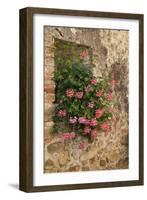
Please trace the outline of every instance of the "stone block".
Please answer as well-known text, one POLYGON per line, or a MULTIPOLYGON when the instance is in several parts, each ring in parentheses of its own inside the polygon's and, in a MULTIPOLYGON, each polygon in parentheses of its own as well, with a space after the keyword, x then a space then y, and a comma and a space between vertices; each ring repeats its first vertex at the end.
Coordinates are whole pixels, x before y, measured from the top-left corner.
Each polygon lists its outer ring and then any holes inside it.
POLYGON ((68 151, 64 151, 60 153, 59 159, 59 163, 60 165, 64 165, 67 164, 67 163, 69 159, 69 152, 68 151))
POLYGON ((52 127, 53 129, 54 122, 50 120, 51 121, 44 121, 44 137, 50 137, 50 133, 52 132, 52 127))
POLYGON ((45 60, 45 65, 47 65, 53 67, 54 67, 55 63, 54 62, 54 58, 50 57, 46 57, 45 60))
POLYGON ((80 171, 80 165, 73 165, 75 166, 71 166, 69 169, 70 172, 80 171))
POLYGON ((90 150, 83 151, 83 152, 80 158, 81 161, 88 160, 94 157, 95 155, 96 157, 97 151, 98 150, 94 147, 90 148, 88 149, 90 150))
POLYGON ((52 79, 54 75, 54 68, 50 66, 45 66, 44 77, 46 79, 52 79))
POLYGON ((52 117, 54 113, 55 105, 50 103, 45 103, 44 110, 44 120, 45 122, 50 121, 52 121, 52 117))
POLYGON ((53 94, 47 93, 45 91, 44 95, 45 103, 53 103, 55 100, 55 94, 51 93, 53 94))
POLYGON ((49 170, 53 168, 54 167, 54 163, 53 160, 49 159, 45 162, 45 170, 49 170))
POLYGON ((47 93, 51 94, 55 94, 55 85, 53 84, 45 84, 44 87, 44 91, 47 93))
POLYGON ((49 145, 48 144, 47 151, 47 152, 51 154, 55 153, 59 153, 64 150, 64 143, 60 142, 57 142, 53 143, 49 145))

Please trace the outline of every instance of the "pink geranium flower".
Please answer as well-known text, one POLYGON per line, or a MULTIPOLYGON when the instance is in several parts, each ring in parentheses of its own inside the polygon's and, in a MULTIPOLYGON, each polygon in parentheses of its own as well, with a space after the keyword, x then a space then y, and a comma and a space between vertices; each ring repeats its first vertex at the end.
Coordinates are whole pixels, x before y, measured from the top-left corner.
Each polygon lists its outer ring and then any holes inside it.
POLYGON ((83 59, 87 57, 88 55, 88 51, 84 51, 80 53, 80 58, 83 59))
POLYGON ((80 122, 78 123, 84 124, 86 121, 87 120, 83 117, 79 117, 78 121, 80 122))
POLYGON ((91 135, 94 139, 97 135, 97 130, 95 129, 94 128, 91 132, 91 135))
POLYGON ((79 144, 79 149, 84 149, 85 147, 85 143, 81 141, 79 144))
POLYGON ((102 91, 100 90, 101 91, 97 91, 96 95, 97 97, 101 97, 102 95, 102 91))
POLYGON ((92 86, 91 85, 87 85, 89 86, 85 87, 85 91, 88 92, 92 92, 93 90, 92 86))
POLYGON ((104 111, 100 109, 97 109, 95 112, 95 116, 97 119, 101 117, 103 115, 104 111))
POLYGON ((110 80, 110 85, 113 87, 115 87, 117 83, 118 82, 114 79, 110 80))
POLYGON ((79 99, 81 99, 83 96, 83 92, 76 92, 76 95, 75 96, 79 99))
POLYGON ((89 126, 86 126, 84 129, 84 134, 86 134, 90 133, 91 129, 89 126))
POLYGON ((71 132, 70 135, 71 135, 71 139, 75 138, 76 135, 75 132, 71 132))
POLYGON ((97 120, 96 119, 92 119, 90 122, 90 126, 97 126, 97 120))
POLYGON ((75 124, 77 121, 77 117, 76 116, 74 117, 70 117, 69 121, 71 124, 75 124))
POLYGON ((86 125, 90 125, 90 120, 86 119, 84 124, 86 125))
POLYGON ((60 117, 65 117, 67 114, 68 113, 64 110, 59 110, 58 115, 60 117))
POLYGON ((113 98, 112 93, 109 92, 105 95, 107 95, 107 99, 111 101, 113 98))
POLYGON ((97 80, 96 79, 92 79, 91 81, 90 79, 90 83, 95 85, 96 83, 97 85, 97 80))
POLYGON ((73 132, 69 133, 63 133, 62 137, 63 137, 64 140, 72 139, 75 138, 75 133, 73 132))
POLYGON ((93 102, 89 102, 88 105, 89 108, 93 108, 94 107, 94 103, 93 102))
POLYGON ((106 122, 104 122, 101 126, 102 130, 107 132, 108 131, 112 130, 111 129, 110 125, 106 122))
POLYGON ((74 92, 73 89, 67 89, 66 92, 66 96, 71 98, 72 97, 74 96, 74 92))

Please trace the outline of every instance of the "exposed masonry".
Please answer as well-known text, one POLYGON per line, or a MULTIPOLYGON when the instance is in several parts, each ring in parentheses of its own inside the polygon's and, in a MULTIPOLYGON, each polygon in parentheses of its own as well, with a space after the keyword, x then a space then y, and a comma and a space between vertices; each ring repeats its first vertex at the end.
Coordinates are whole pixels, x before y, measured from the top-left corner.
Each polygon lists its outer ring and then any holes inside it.
POLYGON ((78 171, 100 170, 113 169, 128 168, 128 95, 128 44, 129 32, 127 31, 95 29, 68 28, 60 27, 44 27, 44 53, 45 57, 44 76, 44 145, 44 157, 45 159, 44 172, 55 172, 78 171), (76 42, 74 43, 88 46, 92 49, 93 57, 93 62, 96 66, 96 68, 93 72, 95 76, 110 76, 117 80, 117 86, 115 92, 116 99, 115 100, 115 104, 112 109, 116 119, 115 124, 110 135, 106 135, 102 132, 98 133, 98 137, 91 143, 84 139, 86 146, 84 150, 78 148, 80 137, 75 140, 63 142, 58 136, 54 136, 49 133, 52 128, 53 122, 51 116, 54 111, 55 91, 55 82, 52 80, 55 60, 54 59, 54 52, 52 51, 54 47, 54 38, 58 38, 67 41, 76 42))

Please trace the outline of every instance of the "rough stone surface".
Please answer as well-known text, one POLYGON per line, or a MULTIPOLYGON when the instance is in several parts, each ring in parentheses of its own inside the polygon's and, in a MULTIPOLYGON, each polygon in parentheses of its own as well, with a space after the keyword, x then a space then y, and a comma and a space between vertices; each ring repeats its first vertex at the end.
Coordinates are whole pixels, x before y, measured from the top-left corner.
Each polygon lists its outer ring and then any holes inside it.
POLYGON ((68 151, 64 151, 64 152, 60 154, 59 161, 60 166, 61 165, 65 165, 69 159, 69 152, 68 151))
POLYGON ((91 170, 124 169, 129 167, 128 148, 129 135, 128 126, 128 83, 129 83, 128 76, 128 58, 129 53, 128 51, 129 39, 128 31, 122 30, 88 29, 58 27, 44 27, 44 37, 45 35, 44 46, 45 57, 44 64, 44 145, 45 161, 44 173, 62 172, 87 171, 91 170), (117 80, 117 85, 114 92, 114 104, 111 108, 114 118, 112 129, 110 133, 106 134, 103 132, 99 132, 97 138, 93 141, 89 142, 86 138, 79 137, 74 140, 64 141, 57 135, 53 135, 51 134, 53 123, 51 115, 54 111, 55 103, 55 84, 52 79, 55 65, 54 50, 54 38, 56 38, 75 43, 88 46, 92 49, 93 62, 97 67, 92 71, 97 78, 107 76, 117 80), (80 150, 79 145, 80 141, 84 141, 84 148, 80 150))
POLYGON ((54 162, 50 159, 48 159, 45 163, 45 168, 48 170, 52 169, 54 166, 54 162))
POLYGON ((48 153, 52 153, 50 154, 55 153, 60 153, 64 148, 64 144, 60 142, 56 142, 56 143, 51 144, 47 146, 47 149, 48 153))
POLYGON ((91 148, 86 151, 82 152, 82 153, 80 157, 81 162, 82 161, 89 160, 96 156, 97 152, 97 150, 94 146, 93 148, 91 148))

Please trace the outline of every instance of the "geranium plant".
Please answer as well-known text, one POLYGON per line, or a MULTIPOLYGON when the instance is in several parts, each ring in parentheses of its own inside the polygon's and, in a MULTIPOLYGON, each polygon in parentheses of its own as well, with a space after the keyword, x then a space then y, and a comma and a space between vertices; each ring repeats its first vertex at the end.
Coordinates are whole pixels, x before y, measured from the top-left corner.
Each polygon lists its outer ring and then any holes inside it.
POLYGON ((54 132, 59 133, 66 139, 71 139, 75 137, 80 134, 86 137, 91 138, 95 138, 100 129, 107 132, 111 130, 111 123, 112 115, 109 109, 113 98, 112 91, 112 85, 114 85, 114 80, 110 80, 105 78, 98 78, 94 77, 92 72, 94 65, 87 67, 84 63, 83 59, 87 56, 87 52, 81 52, 78 57, 73 59, 69 57, 65 59, 59 58, 57 60, 57 65, 56 69, 54 73, 54 80, 56 84, 56 102, 55 115, 53 116, 54 126, 54 132))

